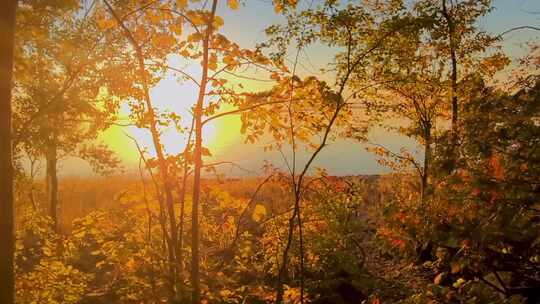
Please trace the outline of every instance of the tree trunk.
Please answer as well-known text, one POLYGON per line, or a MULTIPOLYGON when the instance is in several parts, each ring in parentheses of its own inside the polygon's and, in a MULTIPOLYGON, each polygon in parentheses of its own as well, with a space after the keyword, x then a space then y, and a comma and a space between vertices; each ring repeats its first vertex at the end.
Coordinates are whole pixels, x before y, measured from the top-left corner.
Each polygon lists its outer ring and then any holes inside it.
POLYGON ((47 199, 49 207, 49 214, 53 222, 53 227, 54 231, 59 232, 58 209, 59 208, 58 201, 58 188, 57 165, 57 148, 56 143, 52 142, 47 145, 46 158, 46 181, 47 199))
POLYGON ((194 110, 195 130, 194 163, 194 180, 192 202, 192 251, 191 272, 192 294, 192 304, 200 304, 200 273, 199 265, 200 261, 199 250, 199 223, 198 216, 200 200, 202 160, 202 125, 203 105, 206 92, 206 87, 208 80, 208 64, 210 41, 213 30, 213 22, 217 6, 217 0, 213 0, 210 16, 208 20, 206 31, 203 43, 202 74, 200 84, 200 88, 197 103, 194 110))
POLYGON ((442 13, 444 17, 447 22, 448 30, 448 36, 450 53, 451 61, 451 95, 452 117, 451 122, 452 134, 452 138, 453 144, 457 144, 458 130, 458 109, 457 86, 457 62, 455 28, 454 20, 448 11, 446 3, 446 0, 442 0, 442 13))
POLYGON ((282 263, 279 268, 278 273, 276 291, 276 295, 275 304, 283 304, 284 290, 283 282, 285 281, 285 277, 287 273, 288 260, 289 256, 289 251, 291 246, 295 228, 296 227, 295 222, 295 218, 296 218, 298 210, 295 203, 295 207, 292 215, 289 219, 287 241, 282 256, 282 263))
POLYGON ((200 260, 199 253, 199 224, 198 215, 200 198, 202 158, 201 155, 202 138, 201 134, 202 128, 200 115, 201 111, 198 106, 195 112, 196 118, 196 135, 194 155, 195 155, 194 170, 194 179, 192 203, 192 238, 191 243, 192 251, 191 272, 192 294, 192 303, 196 304, 200 303, 200 289, 199 264, 200 260))
POLYGON ((189 167, 188 159, 189 149, 194 127, 194 121, 193 119, 189 135, 187 142, 188 143, 183 153, 184 157, 183 170, 182 184, 178 185, 178 189, 180 205, 180 213, 178 238, 178 244, 177 259, 179 275, 179 292, 180 298, 184 299, 184 280, 183 276, 184 268, 184 258, 183 254, 184 240, 185 212, 185 206, 187 187, 187 183, 189 167))
POLYGON ((182 183, 182 187, 183 188, 179 189, 180 211, 178 239, 177 260, 179 276, 179 280, 178 291, 180 298, 184 298, 184 280, 183 276, 184 268, 184 259, 183 255, 184 239, 185 212, 185 205, 186 181, 187 175, 184 170, 184 177, 182 183))
POLYGON ((426 125, 424 132, 424 163, 423 170, 421 178, 421 204, 422 208, 425 208, 426 194, 427 189, 430 170, 431 156, 432 152, 431 151, 431 127, 426 125))
POLYGON ((163 149, 157 124, 156 117, 149 91, 150 90, 145 65, 145 58, 143 53, 141 47, 131 32, 124 23, 122 18, 117 14, 107 0, 102 0, 108 9, 113 17, 124 31, 128 40, 134 49, 138 66, 138 72, 143 89, 145 103, 148 116, 150 130, 154 147, 158 161, 159 172, 161 181, 162 181, 165 193, 165 202, 168 215, 170 232, 169 251, 173 250, 169 255, 169 269, 172 282, 170 288, 170 297, 169 301, 173 303, 177 302, 177 298, 176 289, 178 277, 178 266, 176 262, 178 243, 178 234, 174 209, 174 201, 172 191, 172 185, 169 178, 167 161, 163 149))
MULTIPOLYGON (((284 292, 283 283, 288 261, 288 256, 292 241, 295 225, 294 219, 298 216, 299 235, 301 250, 301 303, 303 303, 304 271, 303 243, 301 213, 300 204, 304 178, 311 165, 318 155, 327 144, 328 138, 334 124, 342 108, 342 104, 338 102, 335 110, 327 126, 321 143, 313 153, 305 165, 302 171, 298 176, 298 181, 293 184, 295 201, 293 214, 289 220, 288 235, 286 246, 283 253, 282 264, 279 269, 278 274, 276 290, 276 295, 275 304, 281 304, 283 301, 284 292)), ((340 100, 343 100, 342 95, 345 85, 344 81, 338 95, 340 100)), ((292 176, 294 182, 294 172, 292 176)))
POLYGON ((11 134, 11 89, 13 70, 13 55, 14 43, 16 0, 4 0, 0 6, 0 303, 6 304, 10 304, 14 303, 14 269, 13 265, 14 251, 14 221, 13 198, 13 176, 12 157, 11 134))
POLYGON ((301 188, 296 188, 295 185, 294 194, 294 211, 289 221, 287 242, 282 257, 282 264, 279 269, 277 282, 275 303, 279 304, 283 303, 284 292, 283 283, 287 272, 287 268, 289 257, 289 253, 292 243, 295 227, 298 226, 299 237, 300 271, 299 275, 300 277, 300 303, 304 304, 304 247, 303 234, 300 204, 301 198, 300 194, 301 188), (295 217, 297 221, 295 224, 295 217))

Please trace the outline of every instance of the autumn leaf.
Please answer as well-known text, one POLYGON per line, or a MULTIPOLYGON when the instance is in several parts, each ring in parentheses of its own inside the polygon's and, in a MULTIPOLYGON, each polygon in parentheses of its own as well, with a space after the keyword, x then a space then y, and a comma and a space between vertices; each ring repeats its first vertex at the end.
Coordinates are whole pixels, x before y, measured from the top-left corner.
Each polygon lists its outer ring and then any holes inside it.
POLYGON ((175 40, 171 35, 165 34, 157 34, 152 37, 152 43, 157 47, 166 49, 172 47, 176 41, 175 40))
POLYGON ((117 25, 116 24, 115 20, 111 19, 101 19, 97 20, 98 27, 102 30, 105 30, 113 28, 117 25))
POLYGON ((212 156, 212 155, 209 149, 205 147, 201 147, 201 154, 204 156, 212 156))
POLYGON ((493 176, 497 179, 503 179, 504 177, 504 170, 502 167, 499 156, 496 154, 495 154, 491 157, 490 162, 490 166, 493 171, 493 176))
POLYGON ((175 23, 173 23, 169 25, 169 29, 174 33, 178 35, 181 35, 183 30, 183 26, 181 21, 179 18, 179 21, 175 23))
POLYGON ((45 256, 52 256, 53 254, 50 248, 48 247, 43 247, 42 251, 45 256))
POLYGON ((283 8, 281 4, 282 3, 277 2, 279 1, 274 1, 274 10, 276 13, 280 13, 281 12, 283 8))
POLYGON ((217 63, 217 55, 215 53, 211 53, 208 60, 208 68, 211 70, 216 70, 218 66, 217 63))
POLYGON ((266 215, 266 209, 263 205, 257 204, 254 209, 252 216, 252 219, 256 222, 260 222, 266 215))
POLYGON ((202 38, 202 34, 201 34, 197 32, 197 33, 190 34, 187 38, 187 41, 190 42, 196 42, 200 41, 203 37, 202 38))
POLYGON ((215 16, 213 22, 213 26, 215 29, 219 29, 220 27, 224 25, 224 19, 219 16, 215 16))
POLYGON ((223 58, 223 63, 229 66, 234 65, 236 62, 234 58, 230 55, 228 55, 223 58))
POLYGON ((446 279, 448 275, 446 272, 441 272, 443 273, 440 273, 435 277, 433 282, 434 282, 435 285, 440 285, 445 279, 446 281, 446 279))
POLYGON ((188 0, 176 0, 176 4, 178 8, 182 9, 186 8, 188 4, 188 0))
POLYGON ((179 53, 182 56, 187 58, 191 56, 190 52, 188 50, 184 49, 179 53))
POLYGON ((190 17, 191 23, 195 26, 203 25, 205 24, 205 20, 203 16, 201 14, 192 12, 193 13, 188 14, 189 19, 190 17))
POLYGON ((238 9, 239 7, 239 1, 237 0, 228 0, 227 3, 230 8, 234 10, 238 9))

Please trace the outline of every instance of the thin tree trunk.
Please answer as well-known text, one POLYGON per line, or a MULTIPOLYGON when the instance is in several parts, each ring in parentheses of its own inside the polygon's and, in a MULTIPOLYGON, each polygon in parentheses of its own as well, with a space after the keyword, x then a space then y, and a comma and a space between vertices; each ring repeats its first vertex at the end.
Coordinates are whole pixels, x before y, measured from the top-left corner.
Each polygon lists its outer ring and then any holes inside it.
MULTIPOLYGON (((292 240, 292 236, 294 232, 294 220, 298 215, 298 223, 300 227, 302 225, 300 211, 301 213, 300 205, 303 186, 303 182, 305 175, 310 168, 312 163, 326 145, 331 130, 342 108, 342 104, 336 104, 336 109, 328 125, 327 125, 323 139, 320 144, 311 156, 300 174, 295 189, 295 204, 293 214, 289 220, 289 227, 287 244, 283 253, 283 261, 278 273, 278 278, 276 292, 276 304, 281 304, 283 301, 284 290, 283 289, 283 281, 288 261, 288 256, 292 240)), ((303 245, 302 232, 300 232, 300 240, 302 248, 301 265, 301 270, 302 274, 301 281, 301 287, 303 287, 303 245)), ((341 93, 343 92, 344 86, 342 86, 339 96, 341 97, 341 93)))
MULTIPOLYGON (((298 215, 298 224, 301 231, 301 213, 300 204, 302 197, 303 183, 305 176, 311 165, 318 155, 327 144, 327 140, 337 118, 343 106, 341 102, 343 100, 342 95, 347 80, 350 74, 350 70, 340 88, 338 96, 340 101, 336 103, 336 108, 327 126, 326 126, 323 138, 320 144, 310 157, 302 171, 298 176, 298 181, 295 185, 294 193, 295 197, 295 202, 293 214, 289 220, 289 227, 287 243, 283 253, 283 261, 278 273, 275 304, 281 304, 283 301, 284 292, 283 287, 283 281, 288 261, 288 257, 294 231, 294 220, 298 215)), ((304 271, 303 254, 303 238, 302 233, 300 230, 301 260, 301 302, 303 302, 303 290, 304 280, 303 275, 304 271)))
POLYGON ((279 268, 277 281, 276 292, 276 299, 274 303, 279 304, 283 303, 284 290, 283 286, 284 278, 287 272, 286 272, 288 264, 289 252, 292 243, 293 233, 294 235, 295 221, 294 223, 298 210, 295 206, 292 216, 289 220, 287 242, 283 252, 282 259, 282 263, 280 268, 279 268))
POLYGON ((178 247, 177 256, 179 276, 179 293, 182 299, 183 297, 184 289, 183 282, 184 260, 183 254, 184 240, 185 213, 185 202, 187 187, 187 181, 189 173, 189 164, 187 160, 189 152, 188 148, 189 148, 193 132, 195 120, 192 120, 192 123, 188 138, 186 147, 183 153, 184 158, 182 184, 177 186, 180 188, 178 189, 180 205, 179 233, 178 234, 179 239, 178 242, 178 247))
POLYGON ((47 145, 46 158, 46 181, 47 199, 49 207, 49 214, 53 222, 53 228, 55 232, 59 232, 58 207, 59 209, 58 200, 58 188, 57 165, 57 148, 56 143, 52 142, 47 145))
POLYGON ((192 294, 192 304, 200 304, 200 275, 199 236, 199 222, 198 215, 200 200, 201 185, 202 155, 202 117, 203 105, 206 92, 206 87, 208 80, 208 64, 210 41, 213 30, 213 22, 217 6, 217 0, 213 0, 210 16, 208 20, 205 36, 203 42, 202 74, 201 78, 199 94, 196 106, 194 111, 195 129, 194 164, 194 180, 192 202, 192 251, 191 272, 192 294))
POLYGON ((182 189, 179 189, 180 193, 180 212, 178 240, 177 258, 179 277, 179 289, 178 291, 181 298, 183 298, 184 288, 183 284, 184 284, 183 274, 184 268, 183 254, 184 240, 185 211, 185 200, 186 184, 185 179, 188 177, 184 173, 184 179, 182 183, 183 185, 182 189))
POLYGON ((426 193, 428 186, 429 175, 430 171, 431 159, 431 127, 427 126, 429 127, 425 127, 424 136, 424 166, 421 178, 421 203, 423 209, 426 203, 426 193))
POLYGON ((13 176, 11 134, 11 89, 13 70, 13 56, 15 24, 16 0, 4 0, 0 6, 0 303, 6 304, 10 304, 14 303, 14 268, 13 264, 14 254, 14 221, 13 198, 13 176))
POLYGON ((448 36, 450 53, 451 61, 451 95, 452 117, 451 122, 452 132, 452 136, 453 144, 457 144, 458 128, 458 108, 457 85, 457 68, 458 63, 457 62, 455 28, 454 20, 448 11, 446 3, 446 0, 442 0, 442 13, 447 22, 448 30, 448 36))
MULTIPOLYGON (((192 249, 191 270, 192 296, 192 303, 196 304, 200 303, 200 292, 199 263, 200 259, 199 254, 199 224, 198 215, 200 198, 202 158, 202 121, 201 117, 202 113, 202 105, 204 97, 204 90, 206 82, 206 75, 203 71, 203 82, 201 82, 201 91, 197 105, 194 112, 195 118, 195 131, 194 164, 194 179, 192 203, 192 236, 191 245, 192 249)), ((203 60, 203 65, 207 64, 208 51, 205 47, 205 56, 203 60)))
POLYGON ((300 204, 301 202, 301 198, 300 193, 301 189, 298 189, 298 192, 296 196, 295 208, 297 209, 297 217, 299 234, 300 266, 300 304, 304 304, 304 293, 305 285, 304 281, 305 271, 305 263, 304 259, 305 259, 304 249, 303 228, 302 221, 300 204))
POLYGON ((302 224, 300 204, 301 200, 301 193, 300 195, 301 188, 295 188, 294 192, 295 200, 294 205, 294 209, 293 214, 289 220, 289 230, 287 242, 286 246, 284 250, 282 259, 283 261, 278 274, 278 281, 276 295, 276 303, 282 303, 284 294, 283 284, 284 276, 286 272, 287 267, 290 248, 292 243, 292 239, 294 234, 294 229, 296 225, 298 226, 299 238, 300 262, 300 302, 304 304, 304 245, 302 224), (295 217, 297 219, 297 223, 295 226, 295 217))
POLYGON ((173 304, 176 300, 176 283, 178 274, 176 260, 176 252, 178 241, 176 219, 174 209, 174 199, 173 199, 171 182, 169 178, 167 163, 160 139, 160 135, 157 127, 156 116, 149 93, 149 88, 143 53, 140 46, 137 42, 129 29, 125 25, 122 19, 116 13, 108 1, 104 0, 104 2, 113 17, 118 23, 124 31, 129 41, 132 45, 135 51, 137 59, 139 76, 142 84, 145 102, 148 114, 149 126, 155 151, 157 156, 160 176, 162 181, 165 192, 165 201, 169 219, 170 237, 170 243, 169 245, 172 249, 172 253, 169 254, 169 261, 170 273, 172 281, 170 293, 172 298, 170 299, 173 304))

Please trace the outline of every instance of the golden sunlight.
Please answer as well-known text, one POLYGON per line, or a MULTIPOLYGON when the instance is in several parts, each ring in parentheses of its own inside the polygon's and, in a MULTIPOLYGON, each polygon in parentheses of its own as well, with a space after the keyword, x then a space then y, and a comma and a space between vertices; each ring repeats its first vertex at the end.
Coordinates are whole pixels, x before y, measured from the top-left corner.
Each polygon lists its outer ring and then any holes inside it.
POLYGON ((164 1, 120 0, 0 0, 0 304, 58 303, 67 304, 109 303, 126 304, 185 303, 196 304, 241 303, 280 304, 335 303, 494 303, 540 303, 540 55, 539 0, 317 0, 186 0, 164 1))
MULTIPOLYGON (((191 125, 191 110, 196 100, 197 86, 189 81, 181 82, 173 73, 168 73, 150 92, 155 107, 161 112, 176 113, 181 119, 180 124, 184 131, 180 133, 173 125, 161 129, 162 135, 162 142, 168 154, 177 154, 184 150, 191 125)), ((155 157, 155 151, 151 135, 147 129, 143 129, 132 126, 112 126, 101 137, 110 148, 118 153, 122 160, 128 165, 137 162, 139 157, 135 142, 150 156, 155 157)), ((205 125, 203 131, 203 146, 209 149, 212 154, 211 158, 215 158, 241 141, 240 136, 241 123, 238 114, 219 118, 205 125)), ((124 105, 121 110, 120 117, 127 117, 131 111, 128 106, 124 105)), ((231 104, 225 104, 221 107, 220 112, 230 111, 235 109, 231 104)), ((170 64, 179 64, 177 59, 170 59, 170 64)), ((198 75, 196 68, 191 73, 198 75)))

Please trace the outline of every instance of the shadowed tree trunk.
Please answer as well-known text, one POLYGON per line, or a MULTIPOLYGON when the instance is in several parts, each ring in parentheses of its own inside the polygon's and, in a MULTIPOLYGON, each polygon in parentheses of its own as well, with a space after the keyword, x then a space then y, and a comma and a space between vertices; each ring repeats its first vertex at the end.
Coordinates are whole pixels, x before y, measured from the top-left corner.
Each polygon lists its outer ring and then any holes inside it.
MULTIPOLYGON (((458 138, 458 114, 457 79, 458 67, 456 49, 457 49, 456 40, 456 33, 454 20, 452 16, 448 10, 446 0, 442 0, 442 13, 447 23, 448 31, 448 36, 451 65, 451 110, 452 108, 451 127, 452 131, 451 138, 452 144, 455 148, 457 146, 458 138)), ((451 169, 453 170, 455 160, 455 156, 453 154, 451 161, 451 169)))
POLYGON ((426 192, 428 185, 432 153, 431 150, 431 143, 432 139, 431 132, 432 132, 430 122, 424 128, 424 163, 423 170, 421 178, 421 203, 423 208, 425 208, 426 198, 426 192))
POLYGON ((4 0, 0 5, 0 303, 5 304, 10 304, 14 303, 14 270, 13 266, 14 246, 13 181, 13 175, 11 141, 11 87, 13 71, 13 53, 14 43, 16 0, 4 0))
POLYGON ((58 188, 57 165, 58 160, 57 157, 57 147, 53 140, 47 145, 46 158, 46 182, 47 198, 50 210, 50 216, 53 222, 53 227, 56 232, 60 231, 59 230, 58 213, 58 188))

